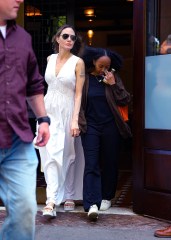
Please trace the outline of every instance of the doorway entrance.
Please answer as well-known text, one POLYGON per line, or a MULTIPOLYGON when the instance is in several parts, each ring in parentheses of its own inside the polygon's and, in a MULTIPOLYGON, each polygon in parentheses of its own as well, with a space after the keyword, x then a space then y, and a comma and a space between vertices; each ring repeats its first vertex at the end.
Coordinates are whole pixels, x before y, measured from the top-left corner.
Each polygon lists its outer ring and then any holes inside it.
MULTIPOLYGON (((124 0, 93 0, 83 1, 75 0, 74 15, 74 23, 76 28, 81 34, 86 44, 95 47, 99 47, 108 48, 117 52, 123 57, 124 61, 123 67, 120 73, 122 79, 127 90, 133 95, 133 27, 133 2, 128 1, 124 0)), ((113 205, 124 205, 125 207, 132 204, 132 139, 128 139, 123 142, 120 159, 119 160, 119 169, 118 190, 116 194, 116 198, 113 201, 113 205)), ((129 107, 129 123, 132 129, 132 113, 133 115, 132 102, 129 107)))
MULTIPOLYGON (((129 2, 125 0, 90 0, 84 1, 74 0, 70 1, 62 0, 58 1, 54 0, 50 0, 46 3, 39 0, 32 0, 30 1, 25 1, 25 27, 27 31, 29 31, 33 39, 33 44, 39 64, 41 73, 44 74, 47 56, 52 53, 52 49, 51 38, 60 24, 67 22, 75 25, 77 30, 83 37, 86 44, 96 47, 101 47, 108 48, 117 52, 124 58, 124 65, 120 73, 122 79, 127 90, 133 95, 132 79, 133 73, 133 2, 129 2)), ((122 177, 121 183, 124 178, 123 176, 123 172, 128 171, 132 174, 132 144, 131 140, 123 142, 119 168, 122 177)), ((39 173, 38 185, 44 185, 42 178, 42 174, 39 168, 38 175, 39 173)), ((133 112, 132 103, 129 107, 130 125, 132 124, 132 116, 133 112)))

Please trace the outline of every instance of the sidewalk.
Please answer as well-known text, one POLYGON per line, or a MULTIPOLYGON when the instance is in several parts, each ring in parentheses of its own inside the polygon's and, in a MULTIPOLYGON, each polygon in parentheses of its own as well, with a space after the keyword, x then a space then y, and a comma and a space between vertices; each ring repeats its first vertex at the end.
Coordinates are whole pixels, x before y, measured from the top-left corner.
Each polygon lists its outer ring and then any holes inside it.
MULTIPOLYGON (((61 206, 56 218, 48 221, 43 219, 41 211, 38 211, 36 223, 36 240, 96 240, 126 240, 124 239, 133 240, 157 240, 157 238, 153 236, 155 230, 166 226, 169 224, 168 222, 138 215, 133 213, 131 209, 124 208, 120 208, 112 207, 111 209, 104 212, 100 212, 99 218, 97 222, 90 222, 87 218, 87 214, 83 210, 81 206, 78 206, 75 212, 64 212, 61 206)), ((40 208, 43 206, 39 206, 40 208)))
MULTIPOLYGON (((82 206, 77 206, 75 212, 64 212, 62 205, 58 210, 56 219, 47 220, 43 218, 41 210, 44 205, 38 205, 38 210, 36 218, 36 235, 35 240, 100 240, 157 240, 157 238, 153 236, 155 229, 162 228, 171 224, 167 221, 158 220, 136 214, 131 211, 133 210, 128 208, 112 207, 108 211, 100 212, 98 222, 90 222, 87 217, 87 214, 83 210, 82 206)), ((4 207, 0 207, 0 224, 1 226, 5 218, 6 213, 4 207)), ((159 239, 164 240, 166 238, 161 238, 159 239)))
MULTIPOLYGON (((83 209, 82 204, 77 203, 75 211, 71 212, 64 212, 63 207, 61 205, 57 212, 57 217, 48 221, 42 217, 42 213, 41 211, 44 206, 46 198, 45 193, 44 178, 40 177, 38 180, 37 196, 38 204, 38 210, 36 218, 36 235, 35 240, 158 240, 158 238, 154 237, 154 231, 169 225, 171 225, 168 221, 154 219, 149 217, 135 214, 132 210, 132 178, 130 172, 121 172, 120 175, 119 183, 115 199, 112 200, 112 206, 109 210, 100 212, 98 222, 90 222, 87 217, 87 213, 85 213, 83 209)), ((4 207, 0 207, 0 224, 1 226, 5 218, 6 213, 4 207)), ((163 240, 166 238, 161 238, 159 239, 163 240)))

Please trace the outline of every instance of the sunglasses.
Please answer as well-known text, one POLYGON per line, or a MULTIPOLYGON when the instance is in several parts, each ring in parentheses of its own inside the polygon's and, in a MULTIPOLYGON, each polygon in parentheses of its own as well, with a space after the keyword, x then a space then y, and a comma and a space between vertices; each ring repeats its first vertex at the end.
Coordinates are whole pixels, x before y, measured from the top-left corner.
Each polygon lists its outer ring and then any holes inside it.
POLYGON ((77 37, 75 35, 63 34, 61 35, 64 40, 68 39, 70 36, 70 38, 74 43, 76 41, 77 37))

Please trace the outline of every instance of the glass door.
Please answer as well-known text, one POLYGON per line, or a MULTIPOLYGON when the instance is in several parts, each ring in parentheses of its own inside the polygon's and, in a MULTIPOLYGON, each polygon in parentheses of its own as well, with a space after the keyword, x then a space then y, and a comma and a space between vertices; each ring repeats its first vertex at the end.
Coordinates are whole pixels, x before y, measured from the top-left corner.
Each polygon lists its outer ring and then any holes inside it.
POLYGON ((171 204, 171 130, 171 46, 170 42, 171 38, 171 1, 167 0, 135 0, 134 3, 134 87, 134 107, 133 111, 134 115, 133 128, 134 128, 133 143, 133 204, 133 210, 138 213, 165 219, 171 219, 170 202, 171 204))
POLYGON ((171 10, 170 12, 171 5, 171 1, 163 0, 160 2, 156 0, 148 0, 147 3, 147 22, 146 31, 147 35, 146 44, 145 71, 145 128, 150 129, 160 129, 171 130, 171 71, 170 65, 171 63, 171 10))

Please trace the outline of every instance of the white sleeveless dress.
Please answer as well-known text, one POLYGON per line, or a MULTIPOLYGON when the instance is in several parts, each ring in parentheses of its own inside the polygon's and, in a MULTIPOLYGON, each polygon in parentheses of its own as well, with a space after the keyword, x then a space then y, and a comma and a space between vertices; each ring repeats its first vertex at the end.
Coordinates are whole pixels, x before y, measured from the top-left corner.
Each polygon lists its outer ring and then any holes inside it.
POLYGON ((76 80, 75 71, 76 64, 79 59, 76 55, 72 55, 63 66, 57 76, 55 74, 55 67, 58 54, 52 54, 48 62, 45 74, 45 79, 48 85, 48 89, 44 99, 47 113, 51 119, 50 132, 50 139, 45 147, 40 147, 39 150, 41 159, 42 169, 44 173, 47 186, 46 190, 47 198, 46 204, 49 202, 54 202, 57 206, 66 199, 82 200, 82 184, 83 180, 84 158, 80 137, 74 138, 70 136, 71 123, 74 106, 74 100, 76 80))

